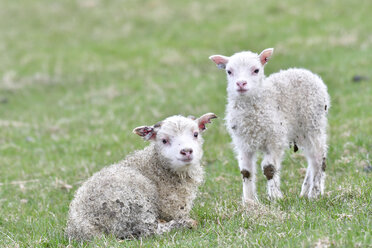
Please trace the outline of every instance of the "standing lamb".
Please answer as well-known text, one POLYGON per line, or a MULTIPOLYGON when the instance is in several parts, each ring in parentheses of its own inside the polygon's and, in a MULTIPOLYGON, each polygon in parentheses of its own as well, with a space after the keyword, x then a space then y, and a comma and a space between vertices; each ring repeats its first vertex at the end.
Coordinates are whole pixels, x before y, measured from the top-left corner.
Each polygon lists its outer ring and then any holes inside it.
POLYGON ((178 227, 192 227, 197 223, 190 218, 189 214, 199 186, 203 180, 203 170, 200 163, 203 153, 202 148, 203 140, 201 133, 206 129, 205 125, 217 116, 209 112, 197 119, 191 117, 173 116, 152 126, 142 126, 136 128, 132 131, 147 140, 151 141, 151 144, 142 150, 135 152, 119 163, 107 167, 96 173, 83 184, 77 191, 75 197, 70 205, 66 234, 70 239, 83 240, 88 240, 103 234, 111 234, 120 239, 132 238, 162 233, 178 227))
POLYGON ((296 152, 298 147, 304 150, 308 163, 308 167, 300 195, 310 198, 315 198, 324 193, 324 186, 327 148, 326 139, 327 114, 330 104, 327 88, 320 77, 307 70, 293 68, 275 73, 266 78, 264 74, 264 67, 273 53, 273 49, 269 48, 258 54, 248 51, 239 52, 230 57, 219 55, 214 55, 209 58, 220 68, 226 70, 228 83, 227 88, 228 100, 225 119, 228 131, 231 136, 236 152, 240 170, 243 177, 243 202, 257 200, 255 180, 256 154, 260 150, 264 155, 261 166, 264 174, 267 179, 267 191, 270 199, 283 198, 280 189, 280 171, 283 152, 292 143, 296 152))

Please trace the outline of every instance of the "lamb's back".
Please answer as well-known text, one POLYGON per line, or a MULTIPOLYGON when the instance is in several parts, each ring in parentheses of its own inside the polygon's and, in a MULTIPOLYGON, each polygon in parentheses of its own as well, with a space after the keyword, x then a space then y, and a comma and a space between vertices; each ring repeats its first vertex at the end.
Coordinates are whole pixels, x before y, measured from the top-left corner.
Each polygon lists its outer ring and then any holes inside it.
POLYGON ((330 106, 329 96, 327 92, 327 87, 319 76, 305 69, 290 68, 290 69, 280 71, 269 76, 266 81, 274 87, 276 92, 275 97, 277 104, 278 111, 282 113, 283 117, 288 125, 289 132, 293 132, 293 136, 300 132, 307 132, 320 129, 326 124, 326 115, 330 106))

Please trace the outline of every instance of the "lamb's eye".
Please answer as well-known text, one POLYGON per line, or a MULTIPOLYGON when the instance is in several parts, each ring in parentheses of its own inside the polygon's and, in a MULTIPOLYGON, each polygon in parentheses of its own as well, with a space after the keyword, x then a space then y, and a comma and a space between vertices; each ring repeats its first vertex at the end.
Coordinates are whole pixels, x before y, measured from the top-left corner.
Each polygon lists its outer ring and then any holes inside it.
POLYGON ((197 138, 198 136, 198 132, 194 132, 194 137, 197 138))
POLYGON ((232 75, 232 71, 231 70, 227 70, 227 73, 230 75, 232 75))
POLYGON ((162 142, 163 144, 167 144, 168 143, 167 139, 163 139, 162 142))
POLYGON ((255 73, 257 74, 259 71, 259 69, 255 69, 254 72, 255 73))

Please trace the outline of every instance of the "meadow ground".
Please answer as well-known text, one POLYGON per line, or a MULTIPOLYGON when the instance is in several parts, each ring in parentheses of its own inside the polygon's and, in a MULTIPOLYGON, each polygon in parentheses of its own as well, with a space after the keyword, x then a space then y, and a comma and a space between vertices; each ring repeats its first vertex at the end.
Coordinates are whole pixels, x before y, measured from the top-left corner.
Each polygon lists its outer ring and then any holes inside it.
POLYGON ((139 137, 130 133, 135 126, 154 123, 172 114, 199 115, 210 111, 222 117, 213 123, 205 134, 204 159, 206 178, 191 214, 199 223, 197 230, 183 230, 135 241, 118 241, 109 237, 82 244, 71 243, 72 246, 93 247, 139 247, 272 247, 365 247, 371 245, 372 209, 371 205, 372 96, 372 1, 326 0, 304 1, 287 0, 277 1, 239 0, 225 1, 118 0, 14 1, 0 0, 0 247, 64 247, 70 244, 64 236, 68 207, 75 191, 84 180, 103 167, 121 159, 130 152, 146 145, 139 137), (291 67, 305 67, 320 75, 328 86, 332 101, 329 118, 329 152, 325 195, 318 200, 310 201, 298 198, 306 164, 301 154, 288 151, 283 162, 282 181, 283 200, 273 203, 266 200, 264 175, 258 172, 258 192, 263 206, 259 209, 244 209, 241 205, 241 178, 223 122, 225 103, 225 75, 207 58, 214 53, 228 55, 241 50, 260 51, 268 47, 275 47, 275 54, 265 70, 267 75, 280 69, 291 67), (355 76, 368 77, 358 82, 351 80, 355 76))

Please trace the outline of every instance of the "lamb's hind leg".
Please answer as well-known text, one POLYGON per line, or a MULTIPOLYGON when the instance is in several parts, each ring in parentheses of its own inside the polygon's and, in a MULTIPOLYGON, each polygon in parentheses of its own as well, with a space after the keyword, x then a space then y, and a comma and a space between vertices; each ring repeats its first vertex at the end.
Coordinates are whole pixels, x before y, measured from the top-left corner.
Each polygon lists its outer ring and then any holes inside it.
POLYGON ((279 150, 281 151, 271 151, 267 153, 265 153, 264 158, 262 162, 262 168, 263 172, 267 179, 267 190, 269 198, 269 199, 273 200, 275 199, 282 198, 283 196, 280 189, 280 176, 281 162, 283 154, 283 151, 279 150))
POLYGON ((310 164, 309 162, 308 168, 307 168, 305 177, 304 181, 302 185, 300 196, 300 197, 307 196, 309 192, 311 184, 311 178, 313 178, 312 171, 310 164))
POLYGON ((300 196, 306 196, 309 198, 315 198, 324 193, 324 185, 326 174, 325 175, 326 163, 326 148, 327 150, 325 139, 326 138, 321 135, 313 139, 311 143, 305 150, 306 158, 307 156, 308 166, 305 178, 303 183, 301 192, 300 196))

